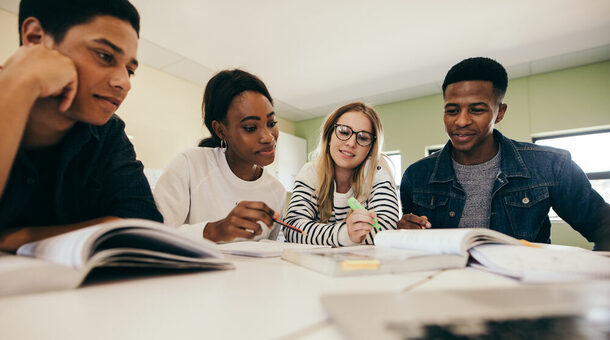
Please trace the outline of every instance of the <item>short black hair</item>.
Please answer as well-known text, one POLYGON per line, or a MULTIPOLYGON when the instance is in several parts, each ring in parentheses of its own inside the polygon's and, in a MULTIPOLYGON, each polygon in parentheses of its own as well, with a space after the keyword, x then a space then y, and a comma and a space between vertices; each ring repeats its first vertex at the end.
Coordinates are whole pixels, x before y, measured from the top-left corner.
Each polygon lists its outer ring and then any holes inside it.
POLYGON ((446 75, 442 86, 443 94, 444 95, 448 85, 463 81, 471 81, 475 80, 491 82, 495 93, 498 98, 503 98, 506 92, 508 84, 508 78, 505 68, 499 63, 491 58, 483 57, 474 57, 463 60, 451 68, 446 75))
POLYGON ((203 139, 199 144, 200 147, 219 147, 221 143, 212 126, 213 121, 225 122, 228 110, 234 98, 246 91, 252 91, 264 95, 273 106, 273 100, 265 84, 255 75, 239 69, 220 71, 209 80, 205 88, 202 106, 202 111, 204 123, 211 134, 211 137, 203 139))
POLYGON ((67 31, 73 26, 86 23, 98 16, 107 15, 129 22, 136 32, 139 38, 140 22, 140 17, 136 8, 127 0, 20 0, 18 27, 21 42, 21 28, 24 21, 29 17, 34 17, 38 19, 43 29, 54 38, 55 43, 60 43, 63 39, 67 31))

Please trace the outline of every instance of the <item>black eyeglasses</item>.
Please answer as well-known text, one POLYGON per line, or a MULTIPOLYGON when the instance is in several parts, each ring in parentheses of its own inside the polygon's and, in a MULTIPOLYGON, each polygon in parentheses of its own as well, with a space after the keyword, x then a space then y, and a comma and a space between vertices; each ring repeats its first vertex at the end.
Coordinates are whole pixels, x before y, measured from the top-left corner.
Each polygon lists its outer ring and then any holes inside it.
POLYGON ((356 141, 358 145, 365 147, 370 145, 375 140, 376 136, 370 132, 364 131, 355 131, 350 127, 346 125, 338 124, 334 125, 335 134, 337 138, 343 141, 349 140, 353 134, 356 134, 356 141))

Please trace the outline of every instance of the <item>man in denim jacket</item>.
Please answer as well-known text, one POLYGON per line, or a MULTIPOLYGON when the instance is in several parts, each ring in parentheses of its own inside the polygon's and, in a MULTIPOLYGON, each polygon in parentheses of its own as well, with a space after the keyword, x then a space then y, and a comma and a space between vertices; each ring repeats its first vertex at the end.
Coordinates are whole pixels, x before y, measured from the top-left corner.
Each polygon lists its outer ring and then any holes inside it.
POLYGON ((403 176, 400 189, 404 215, 399 222, 398 228, 432 228, 481 227, 493 229, 514 237, 531 241, 549 243, 551 224, 548 215, 550 207, 565 221, 590 241, 596 243, 596 249, 610 249, 610 207, 591 186, 585 174, 571 159, 568 151, 515 141, 505 137, 493 127, 502 120, 508 106, 502 102, 508 83, 506 72, 502 65, 489 58, 469 58, 455 65, 446 75, 443 85, 445 129, 450 139, 442 150, 409 166, 403 176))

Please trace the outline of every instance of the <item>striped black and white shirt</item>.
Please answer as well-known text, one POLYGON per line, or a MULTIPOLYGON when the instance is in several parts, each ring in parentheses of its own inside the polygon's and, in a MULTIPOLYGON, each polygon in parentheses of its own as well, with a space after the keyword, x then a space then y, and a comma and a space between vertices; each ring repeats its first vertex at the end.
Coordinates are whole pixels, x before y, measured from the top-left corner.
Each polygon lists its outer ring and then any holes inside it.
MULTIPOLYGON (((348 199, 353 196, 352 189, 342 194, 335 191, 333 195, 334 201, 332 213, 328 223, 319 223, 319 215, 316 190, 318 181, 314 165, 310 162, 302 168, 296 178, 292 195, 288 207, 285 220, 288 223, 305 231, 306 236, 287 228, 282 229, 288 242, 304 243, 322 245, 341 246, 356 245, 349 238, 347 227, 345 220, 350 209, 347 203, 348 199)), ((399 202, 397 193, 390 170, 378 165, 370 196, 362 204, 366 210, 375 211, 379 223, 382 229, 373 228, 364 240, 363 244, 373 244, 374 235, 379 231, 395 229, 399 218, 399 202)))

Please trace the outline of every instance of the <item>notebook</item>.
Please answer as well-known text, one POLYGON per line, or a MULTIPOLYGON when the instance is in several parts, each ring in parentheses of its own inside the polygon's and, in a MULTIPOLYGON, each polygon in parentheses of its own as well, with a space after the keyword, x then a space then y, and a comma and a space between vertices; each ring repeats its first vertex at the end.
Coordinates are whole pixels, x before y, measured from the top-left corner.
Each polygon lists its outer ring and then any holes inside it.
POLYGON ((325 249, 302 250, 296 249, 286 249, 282 254, 282 259, 329 276, 345 276, 377 274, 411 271, 422 271, 465 267, 468 256, 452 254, 431 254, 426 252, 397 249, 367 245, 325 249))
POLYGON ((299 250, 312 249, 329 248, 331 246, 302 244, 264 239, 259 241, 246 241, 232 242, 219 245, 219 248, 223 254, 226 254, 255 257, 279 257, 285 249, 299 250))

